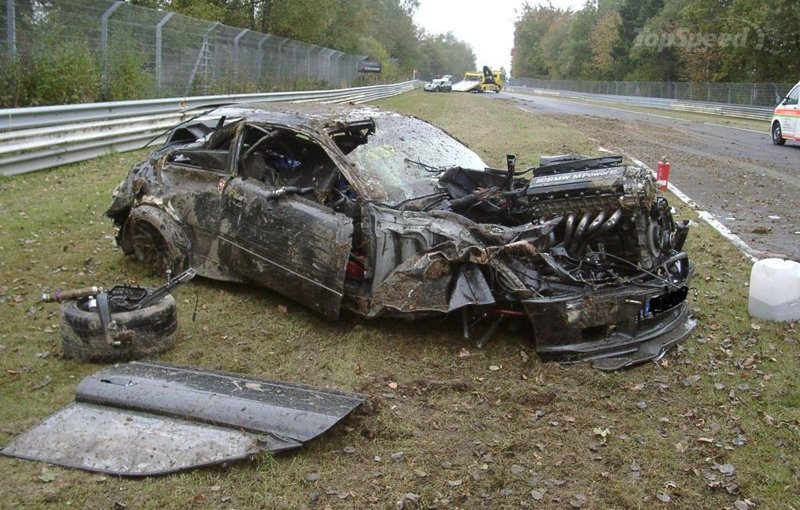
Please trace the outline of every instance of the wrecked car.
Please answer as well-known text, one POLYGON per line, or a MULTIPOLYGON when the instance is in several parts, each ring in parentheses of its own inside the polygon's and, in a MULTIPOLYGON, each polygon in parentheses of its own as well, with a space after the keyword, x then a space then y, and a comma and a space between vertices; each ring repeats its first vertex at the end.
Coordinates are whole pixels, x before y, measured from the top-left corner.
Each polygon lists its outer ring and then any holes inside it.
POLYGON ((334 319, 345 309, 362 316, 415 318, 461 313, 465 337, 480 328, 484 344, 504 318, 521 318, 530 324, 536 351, 543 357, 567 361, 594 360, 597 368, 616 369, 661 357, 671 347, 688 336, 694 326, 686 301, 692 266, 684 249, 689 221, 675 222, 667 199, 659 194, 649 170, 624 164, 620 156, 593 158, 572 155, 542 158, 538 167, 518 171, 511 155, 506 169, 493 169, 456 138, 420 119, 364 106, 237 104, 212 109, 173 128, 164 144, 138 165, 118 187, 107 214, 119 228, 117 241, 122 250, 158 271, 192 266, 205 278, 261 284, 334 319))

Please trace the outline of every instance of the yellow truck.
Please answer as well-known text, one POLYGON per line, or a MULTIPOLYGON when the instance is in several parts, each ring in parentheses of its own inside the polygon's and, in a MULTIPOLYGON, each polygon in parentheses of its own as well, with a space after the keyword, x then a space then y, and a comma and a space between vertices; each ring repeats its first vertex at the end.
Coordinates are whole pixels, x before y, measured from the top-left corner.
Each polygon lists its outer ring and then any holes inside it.
POLYGON ((491 70, 488 66, 484 66, 482 72, 466 72, 463 80, 453 85, 451 90, 462 92, 480 92, 493 91, 498 94, 504 85, 503 74, 500 70, 491 70))

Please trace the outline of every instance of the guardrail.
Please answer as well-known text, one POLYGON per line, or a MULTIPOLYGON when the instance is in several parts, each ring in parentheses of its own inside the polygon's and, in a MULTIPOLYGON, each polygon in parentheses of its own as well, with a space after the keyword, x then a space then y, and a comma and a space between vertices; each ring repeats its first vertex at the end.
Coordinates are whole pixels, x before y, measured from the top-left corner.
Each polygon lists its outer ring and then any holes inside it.
POLYGON ((658 98, 639 96, 626 96, 586 93, 558 90, 513 86, 508 89, 512 91, 533 93, 539 95, 547 95, 593 101, 651 108, 664 109, 729 117, 753 120, 767 121, 771 119, 774 108, 731 104, 658 98))
POLYGON ((197 108, 222 104, 249 102, 289 102, 360 103, 396 95, 413 89, 419 82, 414 80, 401 83, 331 90, 207 96, 49 106, 0 110, 0 175, 7 176, 25 173, 89 159, 112 152, 123 152, 142 148, 146 143, 195 112, 197 108))

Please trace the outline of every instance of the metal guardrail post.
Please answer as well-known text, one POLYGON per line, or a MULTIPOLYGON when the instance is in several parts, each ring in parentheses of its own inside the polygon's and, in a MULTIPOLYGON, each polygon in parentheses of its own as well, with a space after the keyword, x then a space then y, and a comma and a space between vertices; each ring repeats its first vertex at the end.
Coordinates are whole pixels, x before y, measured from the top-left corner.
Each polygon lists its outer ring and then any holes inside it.
POLYGON ((10 56, 12 61, 16 58, 17 54, 16 41, 16 23, 15 4, 15 0, 6 0, 7 42, 10 56))
POLYGON ((234 39, 234 78, 233 80, 236 85, 238 85, 239 57, 239 42, 244 35, 250 30, 248 29, 243 29, 234 39))
POLYGON ((156 26, 155 55, 155 74, 157 91, 160 93, 162 89, 162 32, 163 27, 175 14, 174 12, 170 12, 163 17, 156 26))
POLYGON ((102 57, 102 76, 101 85, 103 90, 103 94, 107 96, 108 90, 108 21, 110 17, 124 2, 121 0, 117 0, 102 14, 101 19, 100 49, 102 57))

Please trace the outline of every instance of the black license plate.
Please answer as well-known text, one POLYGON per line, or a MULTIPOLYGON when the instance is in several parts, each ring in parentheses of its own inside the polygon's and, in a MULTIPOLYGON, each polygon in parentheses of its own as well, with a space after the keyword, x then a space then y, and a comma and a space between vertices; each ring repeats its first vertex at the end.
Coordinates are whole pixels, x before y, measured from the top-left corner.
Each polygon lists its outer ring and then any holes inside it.
POLYGON ((688 286, 683 287, 649 299, 645 302, 641 313, 643 318, 650 318, 670 310, 679 305, 686 300, 688 293, 688 286))

